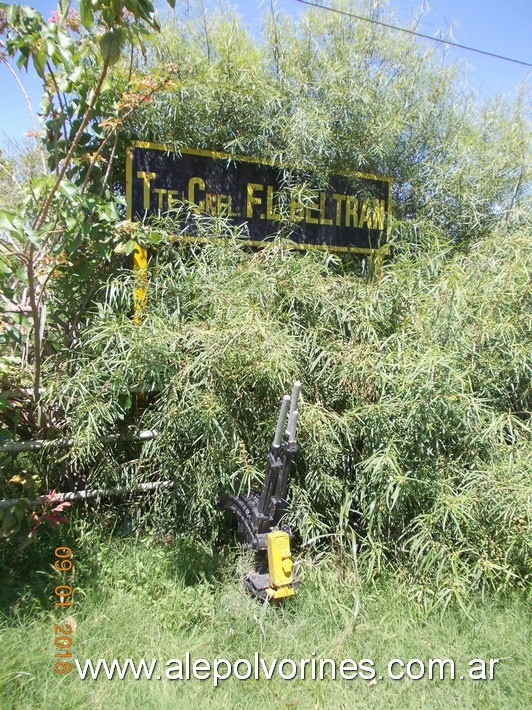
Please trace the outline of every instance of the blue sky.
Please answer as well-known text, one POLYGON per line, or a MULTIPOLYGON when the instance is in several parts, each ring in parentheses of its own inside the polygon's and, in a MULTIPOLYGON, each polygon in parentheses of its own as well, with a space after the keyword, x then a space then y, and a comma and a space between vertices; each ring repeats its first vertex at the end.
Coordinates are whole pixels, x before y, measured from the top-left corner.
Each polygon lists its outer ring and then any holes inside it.
MULTIPOLYGON (((452 27, 452 38, 457 42, 532 63, 532 0, 430 0, 430 9, 419 27, 419 31, 432 36, 441 31, 444 37, 447 29, 452 27)), ((467 74, 470 82, 482 97, 505 92, 510 96, 515 95, 516 86, 525 79, 529 71, 526 67, 455 49, 449 49, 449 58, 467 61, 467 74)), ((19 139, 32 127, 25 101, 14 79, 2 63, 0 67, 0 84, 3 106, 0 115, 0 144, 8 137, 19 139)), ((236 6, 246 26, 254 33, 259 29, 261 14, 270 6, 270 0, 234 0, 230 3, 236 6)), ((413 0, 390 0, 389 4, 396 9, 399 22, 405 25, 422 2, 413 0)), ((40 84, 31 69, 28 74, 24 72, 18 75, 31 98, 34 109, 38 109, 40 93, 40 84)), ((279 9, 295 15, 305 8, 295 0, 276 0, 279 9)), ((40 0, 26 3, 35 7, 47 18, 56 6, 55 0, 40 0)), ((184 0, 176 0, 178 5, 184 0)))

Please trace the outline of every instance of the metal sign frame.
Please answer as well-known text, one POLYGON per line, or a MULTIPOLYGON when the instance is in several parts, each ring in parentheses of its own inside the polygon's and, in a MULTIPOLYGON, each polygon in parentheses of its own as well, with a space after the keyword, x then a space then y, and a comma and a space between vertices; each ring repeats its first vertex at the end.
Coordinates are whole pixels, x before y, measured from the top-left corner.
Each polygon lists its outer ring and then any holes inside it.
MULTIPOLYGON (((386 243, 390 228, 391 216, 392 178, 369 173, 354 172, 331 174, 330 180, 345 185, 357 183, 378 186, 380 191, 380 198, 364 198, 358 193, 353 195, 328 192, 324 189, 314 190, 320 206, 300 207, 303 214, 297 221, 305 223, 300 232, 301 242, 290 239, 290 248, 305 250, 318 250, 345 253, 371 254, 379 247, 386 243), (342 230, 345 238, 345 230, 357 230, 358 234, 367 233, 368 243, 377 242, 375 246, 356 246, 340 244, 305 242, 306 232, 325 232, 332 227, 332 232, 339 233, 338 227, 342 230), (366 227, 359 227, 358 222, 364 215, 366 227), (370 210, 377 203, 378 214, 370 210), (344 219, 344 224, 340 223, 340 213, 344 219), (372 228, 374 223, 378 225, 377 229, 372 228), (330 201, 334 197, 335 205, 330 201)), ((171 210, 172 198, 177 202, 183 198, 185 192, 166 188, 154 189, 151 183, 158 177, 155 172, 139 171, 141 175, 134 175, 135 149, 167 153, 174 162, 181 159, 193 160, 194 156, 227 162, 226 171, 233 170, 233 183, 238 170, 245 170, 248 164, 272 173, 271 169, 297 172, 297 168, 293 168, 279 161, 271 161, 213 151, 190 149, 177 150, 170 145, 135 140, 128 148, 126 158, 126 189, 127 219, 134 220, 141 210, 134 211, 134 190, 137 202, 142 189, 144 207, 148 201, 149 207, 145 214, 157 213, 151 209, 153 191, 157 192, 160 207, 164 199, 171 210), (134 179, 140 180, 134 186, 134 179)), ((247 182, 247 213, 251 218, 240 213, 231 213, 231 195, 205 193, 204 197, 220 199, 224 198, 230 217, 238 217, 240 224, 251 224, 250 238, 242 237, 241 242, 251 246, 264 246, 270 243, 275 230, 266 238, 256 239, 252 233, 253 225, 257 231, 263 231, 268 220, 275 222, 274 192, 272 186, 247 182), (266 194, 261 188, 267 188, 266 194)), ((206 242, 216 240, 186 233, 176 239, 191 242, 206 242)), ((194 190, 206 190, 203 178, 195 177, 194 190)), ((204 200, 198 206, 209 205, 212 213, 213 206, 204 200)), ((218 173, 223 169, 218 165, 218 173)), ((241 202, 245 199, 240 195, 241 202)))

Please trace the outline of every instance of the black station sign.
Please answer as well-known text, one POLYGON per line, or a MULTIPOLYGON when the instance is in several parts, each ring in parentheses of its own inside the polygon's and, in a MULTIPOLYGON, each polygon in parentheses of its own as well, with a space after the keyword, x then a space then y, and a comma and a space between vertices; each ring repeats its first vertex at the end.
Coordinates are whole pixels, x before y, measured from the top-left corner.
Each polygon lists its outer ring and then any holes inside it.
POLYGON ((278 164, 258 161, 245 157, 195 150, 172 151, 168 146, 139 142, 133 144, 128 151, 126 177, 128 219, 135 221, 148 221, 157 215, 176 220, 179 234, 190 239, 198 238, 198 220, 193 218, 195 212, 223 218, 240 227, 242 238, 249 244, 260 245, 272 240, 280 231, 300 249, 323 249, 340 252, 368 252, 385 243, 391 214, 391 179, 370 174, 331 175, 325 184, 296 169, 289 169, 278 164), (182 210, 183 203, 192 209, 182 210))

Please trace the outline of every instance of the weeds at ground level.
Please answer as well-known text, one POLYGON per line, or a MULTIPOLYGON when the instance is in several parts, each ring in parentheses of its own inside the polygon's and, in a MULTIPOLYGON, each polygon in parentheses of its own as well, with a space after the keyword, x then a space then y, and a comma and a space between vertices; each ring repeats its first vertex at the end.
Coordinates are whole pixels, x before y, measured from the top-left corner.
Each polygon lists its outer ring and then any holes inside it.
MULTIPOLYGON (((8 582, 0 595, 2 666, 0 681, 0 706, 7 708, 167 708, 211 707, 256 708, 275 705, 282 708, 433 707, 526 708, 529 683, 530 650, 527 605, 523 596, 513 595, 498 600, 470 597, 467 615, 455 604, 442 613, 426 613, 397 574, 375 585, 361 583, 352 564, 329 553, 322 555, 299 555, 300 590, 297 597, 278 607, 265 606, 246 594, 241 575, 253 564, 250 558, 225 548, 216 552, 196 541, 111 538, 88 527, 45 535, 34 549, 24 551, 15 570, 4 553, 2 577, 8 582), (54 623, 73 625, 73 658, 80 659, 159 660, 158 671, 168 659, 184 659, 187 650, 193 659, 253 660, 256 651, 269 667, 275 658, 292 660, 329 658, 336 661, 370 659, 375 663, 375 678, 332 679, 329 665, 325 667, 325 680, 300 679, 283 680, 276 672, 271 681, 229 678, 215 688, 212 680, 165 680, 148 679, 80 679, 76 671, 62 676, 54 673, 54 623), (60 577, 51 570, 55 545, 68 543, 74 551, 74 606, 64 611, 53 607, 53 590, 60 577), (415 658, 427 665, 436 658, 455 661, 455 677, 414 680, 387 678, 387 664, 394 658, 406 663, 415 658), (468 662, 477 659, 498 659, 492 680, 469 680, 468 662)), ((396 663, 392 670, 396 675, 403 669, 396 663)))

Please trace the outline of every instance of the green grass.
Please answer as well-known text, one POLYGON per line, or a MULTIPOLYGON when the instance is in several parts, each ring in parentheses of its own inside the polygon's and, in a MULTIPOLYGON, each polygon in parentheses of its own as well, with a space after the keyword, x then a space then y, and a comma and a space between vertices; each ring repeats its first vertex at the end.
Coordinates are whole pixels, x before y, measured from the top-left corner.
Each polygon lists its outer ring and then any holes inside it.
POLYGON ((2 613, 1 634, 0 708, 75 708, 100 707, 129 708, 260 708, 447 707, 528 708, 530 655, 528 611, 524 599, 516 595, 500 601, 470 599, 469 616, 454 606, 441 615, 424 613, 397 577, 374 587, 359 584, 352 561, 328 555, 300 559, 301 588, 298 596, 281 607, 264 606, 246 594, 240 579, 252 560, 226 551, 214 553, 199 543, 108 538, 87 530, 76 536, 69 531, 44 535, 33 548, 14 555, 4 551, 0 609, 2 613), (76 672, 61 677, 54 672, 53 623, 74 622, 73 644, 74 658, 160 659, 183 658, 187 650, 195 658, 252 659, 257 650, 268 664, 275 658, 331 657, 374 660, 377 674, 385 675, 389 659, 454 658, 457 679, 408 681, 326 680, 226 680, 214 689, 212 681, 122 680, 80 680, 76 672), (75 555, 75 603, 70 613, 61 613, 53 607, 53 589, 59 577, 50 570, 57 544, 71 544, 75 555), (472 658, 498 658, 494 681, 475 681, 458 679, 472 658))

